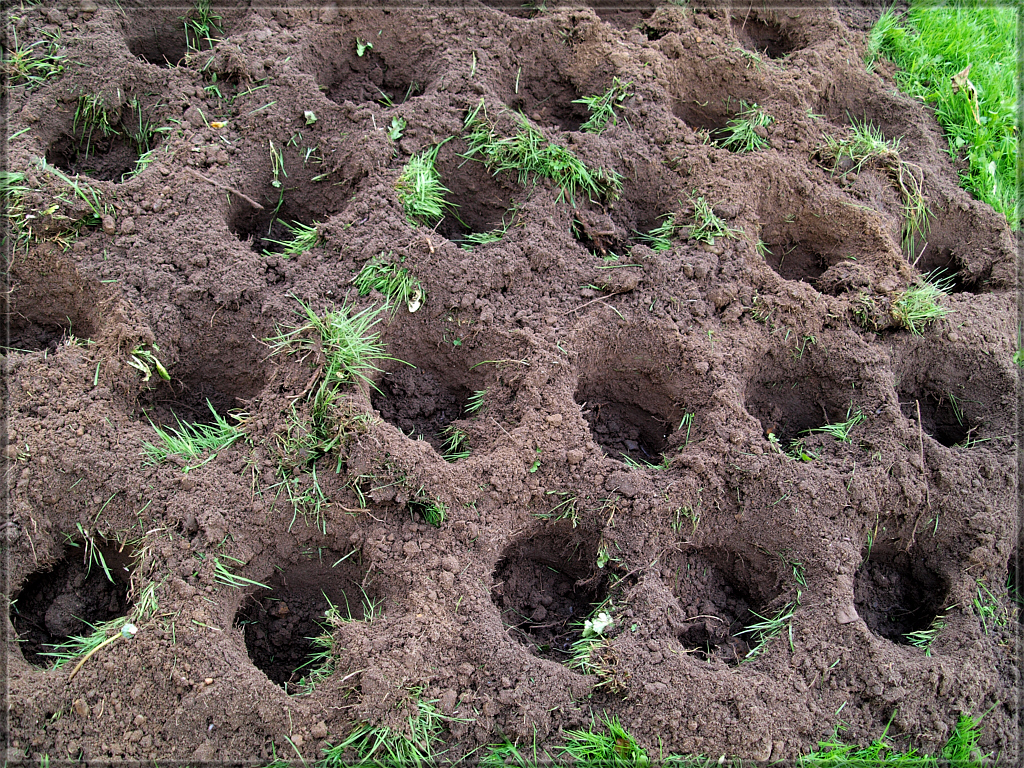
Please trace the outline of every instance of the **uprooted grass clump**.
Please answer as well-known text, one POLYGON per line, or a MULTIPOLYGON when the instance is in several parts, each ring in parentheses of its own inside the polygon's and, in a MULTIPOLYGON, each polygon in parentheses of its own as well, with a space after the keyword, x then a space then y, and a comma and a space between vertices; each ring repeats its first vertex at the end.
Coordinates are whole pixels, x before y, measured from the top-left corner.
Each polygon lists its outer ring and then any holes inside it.
POLYGON ((393 314, 400 304, 405 304, 410 312, 416 312, 425 298, 421 283, 410 272, 408 268, 400 266, 401 259, 398 263, 389 260, 392 253, 385 255, 382 251, 378 256, 367 261, 352 281, 361 296, 365 296, 377 289, 385 298, 386 305, 393 314))
POLYGON ((915 335, 922 335, 924 327, 932 322, 945 316, 948 310, 939 303, 940 299, 948 293, 952 284, 952 277, 939 274, 933 272, 920 278, 917 282, 900 295, 892 304, 891 313, 898 323, 915 335))
POLYGON ((292 236, 287 240, 277 240, 269 238, 264 238, 262 243, 275 245, 279 247, 281 251, 275 252, 265 248, 263 252, 265 256, 277 255, 286 259, 300 256, 321 243, 323 238, 319 234, 317 221, 310 225, 305 225, 298 222, 289 223, 281 219, 277 219, 278 223, 292 236))
POLYGON ((767 147, 770 143, 762 134, 767 127, 773 123, 773 117, 757 105, 741 101, 740 108, 735 117, 727 122, 726 126, 721 132, 715 143, 719 146, 733 152, 740 153, 750 152, 767 147))
MULTIPOLYGON (((214 409, 208 399, 207 405, 214 419, 212 424, 195 423, 191 424, 183 421, 176 416, 177 427, 162 427, 151 424, 159 439, 159 443, 145 443, 142 448, 146 458, 146 464, 153 465, 165 462, 172 456, 178 456, 191 462, 205 456, 199 464, 191 464, 185 467, 185 472, 203 465, 216 458, 217 454, 230 446, 245 434, 240 425, 230 423, 214 409)), ((231 414, 238 423, 245 418, 245 414, 231 414)))
POLYGON ((454 211, 456 206, 444 197, 451 192, 442 183, 436 163, 438 153, 444 141, 411 157, 403 169, 396 183, 397 193, 407 218, 414 225, 421 224, 432 228, 448 213, 454 211))
POLYGON ((525 184, 531 176, 551 179, 559 188, 561 198, 574 204, 578 195, 583 194, 593 201, 608 201, 616 199, 622 190, 622 178, 616 171, 603 168, 591 168, 566 148, 548 141, 544 136, 524 115, 517 113, 512 116, 518 128, 512 135, 505 135, 499 128, 497 121, 489 116, 482 100, 467 116, 464 127, 464 137, 469 148, 464 157, 481 160, 492 173, 514 172, 520 184, 525 184))
POLYGON ((900 138, 887 140, 878 128, 867 122, 858 123, 855 119, 851 124, 851 133, 848 137, 841 139, 826 135, 823 143, 816 151, 816 155, 822 164, 843 175, 858 172, 866 165, 874 165, 884 170, 900 196, 904 221, 901 232, 902 247, 908 253, 913 253, 918 239, 927 233, 929 214, 923 192, 923 173, 920 167, 903 159, 900 154, 900 138))
POLYGON ((616 108, 620 108, 623 102, 630 94, 631 81, 622 82, 619 77, 614 77, 612 85, 603 93, 574 100, 574 103, 584 104, 590 112, 590 118, 580 126, 580 131, 600 135, 608 126, 617 124, 616 108))
POLYGON ((436 701, 425 701, 421 698, 423 690, 415 687, 410 692, 407 708, 411 710, 404 728, 396 728, 378 724, 362 723, 356 726, 344 740, 325 749, 325 754, 322 764, 324 768, 339 768, 351 765, 412 766, 435 765, 441 753, 437 752, 440 736, 445 722, 470 722, 441 713, 436 706, 436 701), (356 762, 351 761, 354 754, 356 762))

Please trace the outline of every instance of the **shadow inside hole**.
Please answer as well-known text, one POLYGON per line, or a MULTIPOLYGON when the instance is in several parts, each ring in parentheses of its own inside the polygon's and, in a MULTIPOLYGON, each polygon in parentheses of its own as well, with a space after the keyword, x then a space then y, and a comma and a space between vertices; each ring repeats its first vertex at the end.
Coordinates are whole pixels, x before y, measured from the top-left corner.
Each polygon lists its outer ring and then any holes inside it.
POLYGON ((325 614, 333 606, 341 620, 370 621, 380 609, 373 588, 364 584, 369 566, 363 563, 360 551, 345 558, 345 553, 322 550, 318 562, 303 562, 275 572, 265 583, 270 589, 259 588, 244 599, 234 618, 234 626, 242 628, 248 654, 254 665, 272 681, 292 695, 308 689, 302 683, 310 674, 327 672, 316 653, 324 649, 313 640, 334 630, 325 614))
POLYGON ((55 243, 40 243, 25 254, 20 254, 11 265, 10 277, 17 290, 0 297, 0 308, 9 319, 9 345, 10 349, 32 351, 53 350, 75 338, 76 343, 95 338, 102 332, 109 309, 105 288, 93 279, 84 278, 71 260, 65 258, 60 248, 55 243))
MULTIPOLYGON (((263 337, 269 334, 260 331, 261 322, 245 312, 218 312, 214 329, 204 325, 193 326, 182 338, 178 361, 170 367, 171 381, 165 381, 154 376, 149 383, 154 385, 139 394, 138 402, 147 417, 159 426, 176 427, 178 418, 185 422, 211 424, 215 421, 210 406, 221 416, 249 408, 251 402, 262 390, 266 381, 265 367, 266 349, 253 336, 263 337)), ((212 316, 217 307, 208 307, 208 313, 212 316)))
POLYGON ((784 279, 814 283, 824 273, 830 264, 830 259, 802 241, 790 242, 790 241, 766 243, 768 250, 764 255, 765 262, 778 274, 784 279))
POLYGON ((647 0, 588 0, 588 4, 597 14, 601 20, 618 28, 627 30, 632 29, 638 24, 652 15, 657 5, 647 0))
POLYGON ((590 113, 585 104, 573 102, 582 97, 573 85, 550 70, 550 64, 546 64, 542 67, 524 68, 520 78, 518 93, 512 95, 509 101, 509 107, 524 114, 543 130, 551 127, 566 132, 578 132, 581 125, 590 118, 590 113))
POLYGON ((423 438, 440 454, 445 453, 443 429, 456 420, 470 415, 465 408, 473 391, 466 386, 453 383, 439 371, 404 366, 383 376, 379 384, 371 393, 371 402, 382 418, 413 439, 423 438))
POLYGON ((916 261, 916 267, 922 275, 927 276, 934 281, 941 281, 949 285, 946 292, 951 294, 962 293, 979 294, 983 293, 982 280, 964 281, 960 264, 955 254, 950 248, 932 247, 930 243, 927 248, 916 261))
POLYGON ((95 555, 85 540, 77 539, 68 546, 62 559, 48 570, 34 574, 28 578, 11 605, 10 617, 18 638, 18 646, 27 662, 37 667, 51 667, 56 660, 46 654, 54 651, 52 646, 64 643, 74 636, 87 636, 93 633, 92 625, 110 621, 127 615, 130 605, 128 597, 130 566, 134 551, 96 537, 95 555), (111 578, 107 576, 100 562, 101 557, 111 578))
POLYGON ((351 198, 359 179, 352 179, 336 183, 312 180, 321 172, 321 167, 302 163, 291 150, 284 150, 284 173, 279 175, 276 188, 273 176, 266 176, 261 190, 252 196, 264 207, 257 209, 244 200, 234 197, 227 219, 228 228, 240 241, 247 244, 256 253, 281 254, 297 236, 284 225, 309 227, 322 223, 343 210, 351 198))
POLYGON ((704 661, 719 660, 732 667, 741 663, 757 640, 742 632, 745 628, 770 616, 768 608, 780 595, 776 587, 776 573, 763 562, 753 563, 730 552, 718 548, 677 553, 667 564, 662 576, 677 598, 683 615, 673 625, 677 637, 688 653, 704 661))
MULTIPOLYGON (((748 387, 745 402, 747 412, 760 421, 766 440, 770 434, 784 447, 806 435, 808 431, 818 429, 826 425, 845 422, 851 409, 857 409, 846 396, 845 390, 830 379, 819 376, 810 365, 805 363, 796 365, 783 376, 752 380, 748 387)), ((805 343, 805 354, 811 346, 805 343)))
POLYGON ((978 427, 972 423, 963 411, 963 403, 946 394, 937 398, 929 393, 922 396, 899 392, 899 399, 901 411, 906 419, 914 423, 918 423, 918 408, 920 408, 920 424, 923 431, 944 446, 951 447, 963 444, 971 438, 977 435, 978 427))
POLYGON ((598 537, 561 524, 506 547, 493 572, 491 599, 501 612, 502 622, 511 636, 524 645, 532 655, 566 664, 570 661, 572 643, 581 638, 583 622, 607 596, 607 576, 596 567, 598 537))
POLYGON ((928 629, 941 610, 947 593, 947 588, 942 578, 934 573, 915 554, 876 546, 870 552, 866 549, 861 553, 865 560, 856 573, 854 584, 855 606, 858 614, 873 633, 899 644, 911 644, 907 634, 928 629))
POLYGON ((523 187, 513 182, 506 173, 499 176, 491 175, 482 163, 473 160, 467 161, 459 153, 465 149, 451 145, 455 142, 450 142, 439 150, 437 166, 444 184, 450 191, 446 199, 455 206, 454 212, 447 214, 437 227, 438 234, 459 245, 472 245, 472 240, 466 241, 467 236, 488 233, 498 233, 514 224, 516 197, 522 200, 526 194, 523 187))
POLYGON ((778 59, 783 58, 801 46, 791 39, 776 21, 762 19, 756 11, 751 11, 741 16, 732 16, 731 21, 731 28, 741 46, 748 51, 767 56, 772 59, 778 59))
POLYGON ((637 405, 590 397, 578 392, 576 400, 583 408, 583 415, 590 429, 591 435, 608 457, 624 462, 659 464, 662 460, 662 453, 666 448, 671 427, 667 421, 637 405))
POLYGON ((151 18, 148 31, 144 34, 130 36, 127 41, 127 46, 132 55, 152 65, 167 68, 175 67, 187 54, 187 44, 184 25, 182 21, 176 18, 151 18))

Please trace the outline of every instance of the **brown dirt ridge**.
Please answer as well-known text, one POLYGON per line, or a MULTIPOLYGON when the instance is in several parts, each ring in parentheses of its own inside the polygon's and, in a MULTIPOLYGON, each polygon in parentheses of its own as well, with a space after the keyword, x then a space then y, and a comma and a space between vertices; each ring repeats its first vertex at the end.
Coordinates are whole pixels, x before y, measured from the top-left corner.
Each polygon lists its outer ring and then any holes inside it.
POLYGON ((58 33, 69 61, 59 78, 6 88, 6 170, 22 173, 32 238, 7 244, 3 537, 7 761, 182 764, 317 759, 361 722, 403 730, 424 700, 444 716, 439 759, 456 761, 504 738, 557 752, 566 732, 614 715, 651 755, 678 753, 790 762, 844 725, 843 738, 866 745, 885 730, 895 744, 937 754, 960 714, 982 715, 981 747, 1011 765, 1019 759, 1019 621, 1007 585, 1017 579, 1016 238, 999 216, 957 186, 959 168, 928 108, 896 91, 886 65, 865 66, 866 31, 880 7, 745 3, 547 2, 541 9, 490 0, 423 4, 212 2, 224 33, 195 51, 184 34, 188 5, 64 1, 7 6, 7 34, 32 43, 58 33), (380 309, 380 291, 360 296, 352 280, 372 258, 402 267, 422 286, 421 307, 393 304, 376 316, 385 355, 367 377, 340 384, 322 422, 312 409, 327 357, 309 336, 304 353, 275 353, 266 340, 325 312, 380 309), (499 130, 511 130, 518 112, 549 141, 621 177, 621 193, 599 200, 469 159, 463 121, 481 102, 499 130), (825 135, 849 136, 851 121, 871 121, 916 171, 931 215, 928 232, 903 249, 903 201, 886 167, 832 168, 818 152, 825 135), (407 220, 396 185, 409 158, 442 142, 436 163, 452 209, 433 229, 407 220), (147 461, 155 426, 216 425, 215 414, 245 433, 217 454, 147 461), (893 302, 921 275, 940 269, 952 282, 944 316, 912 335, 893 318, 893 302), (102 648, 74 675, 44 654, 96 623, 129 616, 139 633, 102 648), (721 145, 744 102, 767 112, 763 149, 739 153, 721 145), (605 92, 616 79, 629 85, 614 122, 598 135, 579 130, 590 115, 579 99, 605 92), (613 619, 585 670, 568 664, 597 605, 613 619), (701 198, 734 234, 703 242, 688 236, 701 198), (316 227, 318 244, 296 257, 274 242, 292 237, 280 221, 316 227), (91 135, 76 116, 86 95, 106 110, 112 132, 91 135), (108 208, 96 219, 56 171, 93 189, 108 208), (644 237, 671 213, 681 227, 664 251, 644 237), (781 634, 760 647, 750 625, 782 613, 781 634), (864 414, 845 442, 816 429, 864 414), (326 631, 329 661, 313 687, 307 677, 326 631), (151 351, 170 376, 141 372, 138 350, 151 351), (502 239, 470 248, 467 236, 508 226, 502 239), (140 172, 139 125, 155 126, 140 172), (907 634, 937 630, 927 650, 907 634))

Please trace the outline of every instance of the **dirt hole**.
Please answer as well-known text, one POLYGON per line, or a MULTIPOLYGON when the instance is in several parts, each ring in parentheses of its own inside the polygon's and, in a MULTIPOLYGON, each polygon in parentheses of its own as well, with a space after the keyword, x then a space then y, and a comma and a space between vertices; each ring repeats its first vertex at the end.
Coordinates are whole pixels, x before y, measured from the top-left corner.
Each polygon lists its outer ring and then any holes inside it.
MULTIPOLYGON (((771 365, 765 374, 748 384, 745 406, 748 412, 760 421, 765 438, 772 434, 783 447, 800 438, 809 430, 846 421, 848 412, 857 408, 851 401, 853 390, 817 373, 807 360, 795 360, 784 367, 771 365)), ((808 341, 804 348, 804 355, 812 344, 808 341)))
POLYGON ((127 47, 132 54, 143 61, 156 66, 168 68, 176 66, 187 54, 187 45, 184 22, 178 16, 183 14, 170 12, 147 12, 138 10, 128 15, 131 27, 126 35, 127 47))
POLYGON ((643 0, 589 0, 588 4, 602 20, 620 29, 631 29, 652 15, 657 7, 656 3, 643 0))
MULTIPOLYGON (((328 99, 338 104, 348 101, 355 103, 375 102, 390 107, 423 95, 432 82, 434 51, 420 41, 398 41, 380 36, 363 38, 343 33, 312 53, 314 74, 318 85, 328 99)), ((394 29, 406 28, 406 21, 396 19, 394 29)))
POLYGON ((220 416, 243 409, 261 392, 266 381, 265 359, 269 351, 252 337, 269 335, 260 329, 262 323, 245 313, 218 310, 216 306, 205 306, 207 317, 204 323, 201 315, 181 336, 178 360, 169 366, 170 382, 153 377, 149 382, 155 386, 140 393, 139 404, 153 423, 162 426, 177 426, 176 416, 185 422, 214 423, 207 401, 220 416), (210 318, 215 312, 214 327, 210 328, 210 318))
POLYGON ((707 103, 695 101, 686 101, 680 100, 673 103, 673 113, 700 136, 710 143, 715 143, 716 138, 720 138, 727 126, 728 122, 734 115, 722 107, 713 107, 710 101, 707 103))
POLYGON ((61 135, 46 151, 46 161, 72 175, 80 174, 96 180, 119 183, 136 170, 138 161, 143 154, 157 148, 161 142, 162 133, 156 132, 149 118, 134 106, 124 104, 122 117, 111 125, 107 131, 83 121, 69 132, 61 135))
POLYGON ((762 556, 757 555, 752 559, 726 550, 713 548, 679 553, 664 568, 662 574, 678 601, 683 614, 680 621, 674 623, 676 636, 689 653, 704 661, 720 660, 731 666, 737 666, 745 658, 755 640, 739 633, 746 627, 762 620, 756 614, 769 619, 774 612, 770 609, 781 594, 777 588, 776 573, 762 556))
POLYGON ((248 654, 254 665, 270 679, 290 693, 300 693, 306 688, 300 683, 312 672, 324 672, 323 657, 317 658, 317 653, 324 649, 313 640, 332 631, 325 614, 333 605, 342 620, 369 621, 379 609, 373 588, 364 584, 369 566, 362 561, 361 549, 349 554, 321 550, 317 561, 304 562, 274 573, 265 583, 270 589, 258 589, 243 599, 234 619, 234 626, 242 628, 248 654))
POLYGON ((502 622, 511 636, 524 645, 532 655, 564 663, 570 660, 572 643, 581 637, 583 622, 607 596, 606 575, 596 566, 599 535, 595 532, 584 532, 566 525, 559 525, 538 532, 507 547, 494 569, 491 598, 501 612, 502 622))
POLYGON ((946 597, 947 587, 942 578, 931 571, 913 550, 909 553, 877 545, 862 552, 863 561, 855 576, 854 591, 856 611, 873 633, 899 644, 911 644, 906 634, 928 629, 942 608, 946 597))
POLYGON ((662 453, 697 438, 695 418, 707 400, 704 383, 681 373, 683 363, 676 363, 672 351, 661 344, 648 341, 646 332, 640 328, 636 335, 616 341, 610 341, 594 357, 582 356, 574 400, 581 408, 593 439, 609 457, 625 463, 658 464, 662 462, 662 453))
POLYGON ((937 397, 931 393, 908 393, 900 390, 899 397, 901 412, 912 423, 918 423, 918 408, 920 408, 920 421, 922 430, 942 445, 948 447, 962 445, 978 435, 978 426, 964 413, 964 402, 955 398, 951 393, 945 393, 937 397))
POLYGON ((513 81, 512 91, 507 94, 506 101, 511 110, 520 111, 533 121, 542 131, 553 128, 566 132, 576 132, 590 117, 590 112, 584 104, 573 102, 583 96, 594 95, 589 93, 580 93, 567 77, 554 69, 548 56, 543 55, 531 62, 526 62, 513 73, 513 80, 518 74, 518 91, 513 81))
POLYGON ((11 266, 12 291, 0 299, 0 305, 9 316, 9 349, 30 351, 54 350, 73 338, 80 341, 97 338, 103 329, 106 308, 99 282, 83 278, 72 264, 65 260, 59 248, 53 244, 41 244, 24 255, 20 255, 11 266))
POLYGON ((801 240, 787 240, 766 242, 767 250, 764 254, 765 261, 782 279, 815 283, 837 259, 823 252, 820 244, 801 240))
POLYGON ((921 273, 935 279, 949 282, 948 293, 953 294, 959 293, 980 294, 984 292, 982 279, 964 280, 960 262, 952 248, 934 247, 929 243, 927 249, 922 253, 917 261, 916 267, 921 273))
POLYGON ((774 59, 781 59, 801 46, 790 37, 777 21, 769 18, 762 18, 757 11, 752 10, 746 13, 731 17, 731 26, 734 34, 742 47, 747 50, 774 59))
POLYGON ((482 163, 463 159, 459 154, 465 147, 450 146, 455 142, 450 142, 440 150, 437 164, 443 183, 451 192, 447 197, 448 201, 456 206, 454 213, 446 215, 436 230, 448 240, 460 245, 464 244, 468 235, 488 233, 510 228, 514 224, 516 203, 525 200, 526 190, 511 180, 508 174, 496 176, 489 173, 482 163))
POLYGON ((10 615, 24 658, 35 667, 52 667, 54 659, 44 654, 52 652, 52 646, 67 642, 72 636, 87 636, 93 632, 91 626, 126 616, 130 607, 128 595, 131 563, 135 551, 93 534, 90 540, 78 537, 69 541, 62 558, 48 570, 33 574, 26 581, 11 606, 10 615), (104 562, 110 579, 103 569, 104 562))
POLYGON ((440 369, 403 366, 384 376, 377 388, 371 394, 371 401, 374 408, 380 412, 382 418, 413 439, 423 438, 440 454, 444 453, 445 436, 443 430, 454 421, 468 416, 467 405, 474 390, 453 380, 440 369))
POLYGON ((255 190, 243 190, 264 207, 261 211, 239 197, 232 197, 232 206, 228 214, 228 227, 233 234, 257 253, 280 254, 295 237, 284 224, 294 228, 296 224, 308 227, 324 222, 332 216, 342 211, 350 200, 357 180, 339 184, 328 180, 312 181, 324 171, 323 166, 305 161, 295 149, 278 147, 284 159, 284 171, 275 178, 271 170, 271 158, 268 152, 262 186, 255 190))

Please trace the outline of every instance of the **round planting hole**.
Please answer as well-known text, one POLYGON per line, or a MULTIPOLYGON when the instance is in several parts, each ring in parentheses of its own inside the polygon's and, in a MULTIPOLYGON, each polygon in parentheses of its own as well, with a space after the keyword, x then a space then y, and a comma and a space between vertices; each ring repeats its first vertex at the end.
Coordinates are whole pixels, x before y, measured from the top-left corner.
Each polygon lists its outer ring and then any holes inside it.
POLYGON ((971 439, 975 437, 979 428, 964 413, 964 404, 950 393, 945 393, 937 397, 928 392, 923 395, 908 394, 901 391, 899 395, 900 408, 905 418, 914 423, 918 422, 918 409, 920 409, 920 422, 922 430, 942 445, 947 447, 960 446, 969 447, 971 439))
POLYGON ((583 413, 594 439, 602 448, 606 455, 626 463, 656 464, 661 462, 661 453, 666 447, 671 427, 666 421, 636 405, 580 395, 577 400, 584 408, 583 413))
POLYGON ((426 368, 413 368, 403 366, 383 377, 378 387, 371 392, 372 406, 381 413, 381 417, 414 439, 423 438, 440 454, 445 454, 448 437, 444 430, 455 420, 469 415, 467 407, 474 392, 467 387, 453 382, 440 372, 426 368))
POLYGON ((678 553, 663 569, 662 576, 671 588, 683 613, 682 619, 674 623, 676 636, 686 649, 697 658, 707 661, 719 660, 731 666, 739 665, 759 643, 760 635, 743 631, 751 625, 772 617, 780 610, 776 604, 781 594, 777 588, 777 574, 764 557, 755 554, 754 559, 721 549, 704 549, 678 553))
POLYGON ((876 546, 863 552, 864 561, 858 570, 854 582, 855 604, 858 613, 873 633, 899 644, 912 644, 910 633, 928 631, 942 608, 948 590, 941 577, 934 573, 914 554, 883 547, 876 546))
POLYGON ((495 567, 491 592, 491 599, 501 612, 502 621, 511 636, 524 645, 535 656, 564 663, 571 660, 571 644, 581 637, 583 622, 607 596, 607 581, 604 572, 596 568, 599 535, 560 525, 534 534, 509 546, 495 567))
POLYGON ((270 589, 258 589, 244 599, 235 617, 234 626, 242 628, 249 658, 268 678, 291 694, 309 692, 316 683, 329 676, 334 664, 333 643, 329 638, 338 622, 369 621, 379 615, 379 603, 372 588, 364 584, 368 569, 361 561, 361 551, 345 554, 323 550, 319 561, 302 563, 274 573, 265 583, 270 589))
POLYGON ((838 425, 848 421, 858 410, 851 399, 852 390, 815 370, 808 360, 815 345, 809 340, 804 340, 799 361, 788 360, 779 364, 767 358, 764 375, 752 381, 747 388, 745 406, 748 412, 760 422, 765 438, 787 450, 793 442, 807 436, 808 432, 829 425, 838 425))
POLYGON ((77 538, 69 541, 63 558, 46 571, 34 574, 27 579, 10 608, 10 617, 19 641, 18 646, 29 663, 38 667, 50 667, 59 660, 54 654, 65 653, 66 649, 54 648, 67 643, 71 638, 91 635, 100 625, 127 615, 130 605, 128 596, 131 560, 135 552, 93 534, 88 538, 77 538))
POLYGON ((270 335, 260 331, 262 323, 246 311, 224 312, 212 305, 204 315, 208 317, 216 315, 216 325, 211 329, 208 322, 191 325, 182 337, 178 360, 169 366, 170 382, 153 376, 149 382, 155 386, 140 393, 139 403, 149 419, 160 426, 176 426, 179 418, 185 422, 211 424, 216 422, 211 409, 221 416, 247 407, 263 388, 266 379, 264 365, 266 351, 255 338, 270 335))
POLYGON ((801 46, 790 37, 776 20, 761 18, 757 11, 752 10, 742 16, 732 16, 731 25, 734 34, 742 47, 747 50, 774 59, 781 59, 801 46))

